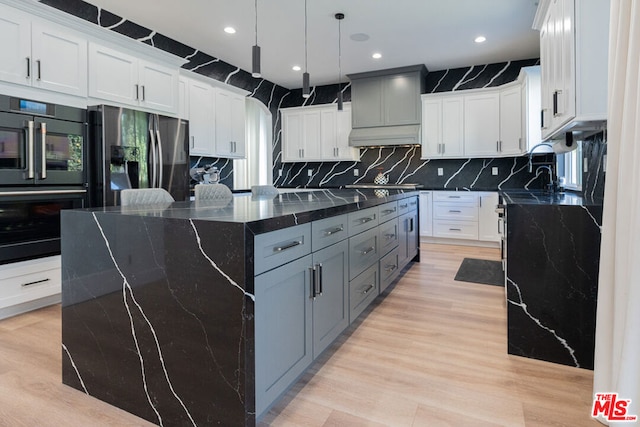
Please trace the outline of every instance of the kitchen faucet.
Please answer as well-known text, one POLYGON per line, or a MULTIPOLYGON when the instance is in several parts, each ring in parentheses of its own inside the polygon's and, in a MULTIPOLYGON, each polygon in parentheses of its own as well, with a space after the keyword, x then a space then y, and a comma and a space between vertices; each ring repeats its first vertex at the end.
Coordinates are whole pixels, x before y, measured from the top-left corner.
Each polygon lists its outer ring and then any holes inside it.
POLYGON ((536 168, 536 177, 538 176, 539 172, 541 169, 545 169, 548 171, 549 175, 549 183, 547 184, 548 192, 550 193, 554 193, 556 187, 553 174, 553 169, 551 165, 541 165, 536 168))
POLYGON ((532 165, 532 157, 536 148, 542 146, 547 146, 551 148, 553 147, 550 143, 546 143, 544 142, 535 145, 529 150, 528 157, 528 171, 530 174, 533 170, 532 165))

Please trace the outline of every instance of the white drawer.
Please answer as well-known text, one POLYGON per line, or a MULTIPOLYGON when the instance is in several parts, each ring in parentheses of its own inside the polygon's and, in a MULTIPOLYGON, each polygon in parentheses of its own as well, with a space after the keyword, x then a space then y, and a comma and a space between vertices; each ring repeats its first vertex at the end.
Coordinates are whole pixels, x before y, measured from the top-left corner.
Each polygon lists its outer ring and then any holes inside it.
POLYGON ((438 220, 434 219, 433 224, 433 233, 434 237, 451 238, 475 240, 478 240, 478 223, 469 221, 454 221, 438 220))
POLYGON ((433 218, 437 220, 451 220, 478 221, 478 209, 476 206, 472 206, 465 204, 444 203, 440 202, 438 203, 434 203, 433 208, 433 218))
POLYGON ((56 256, 42 260, 35 260, 22 263, 11 264, 3 267, 0 271, 0 308, 4 308, 61 293, 61 276, 60 257, 56 256))
POLYGON ((478 196, 476 193, 460 191, 433 191, 433 202, 438 202, 468 203, 478 207, 478 196))

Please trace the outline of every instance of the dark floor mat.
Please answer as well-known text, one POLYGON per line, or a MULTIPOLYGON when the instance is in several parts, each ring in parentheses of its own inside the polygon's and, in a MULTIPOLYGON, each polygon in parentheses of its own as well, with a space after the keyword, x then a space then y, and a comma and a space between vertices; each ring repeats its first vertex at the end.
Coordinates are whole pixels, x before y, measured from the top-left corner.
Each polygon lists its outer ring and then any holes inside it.
POLYGON ((468 258, 465 257, 455 276, 454 280, 499 286, 504 286, 504 274, 501 261, 496 261, 468 258))

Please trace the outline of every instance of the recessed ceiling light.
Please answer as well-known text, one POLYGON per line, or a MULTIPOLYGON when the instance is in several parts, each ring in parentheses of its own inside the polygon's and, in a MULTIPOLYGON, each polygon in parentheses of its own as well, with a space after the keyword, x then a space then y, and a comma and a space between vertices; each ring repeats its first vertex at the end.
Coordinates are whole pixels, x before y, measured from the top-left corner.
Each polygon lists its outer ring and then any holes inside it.
POLYGON ((482 36, 479 36, 474 39, 474 41, 477 43, 482 43, 486 41, 486 37, 482 36))
POLYGON ((379 59, 383 56, 379 53, 374 53, 373 55, 372 53, 372 58, 377 59, 379 59))
POLYGON ((224 31, 229 34, 234 34, 236 33, 236 29, 232 27, 228 26, 230 27, 226 27, 225 26, 224 31))
POLYGON ((297 65, 296 65, 292 67, 292 70, 296 71, 300 71, 301 69, 301 67, 297 65))

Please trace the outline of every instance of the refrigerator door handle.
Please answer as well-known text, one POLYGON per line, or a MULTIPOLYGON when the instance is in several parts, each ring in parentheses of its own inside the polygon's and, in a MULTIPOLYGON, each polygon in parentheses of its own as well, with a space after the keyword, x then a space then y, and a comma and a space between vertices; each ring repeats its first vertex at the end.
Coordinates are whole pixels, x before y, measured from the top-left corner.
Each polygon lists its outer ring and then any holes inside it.
POLYGON ((156 147, 154 125, 154 116, 150 114, 149 119, 149 130, 150 146, 149 150, 151 158, 151 178, 149 184, 149 188, 157 188, 157 170, 156 147))

